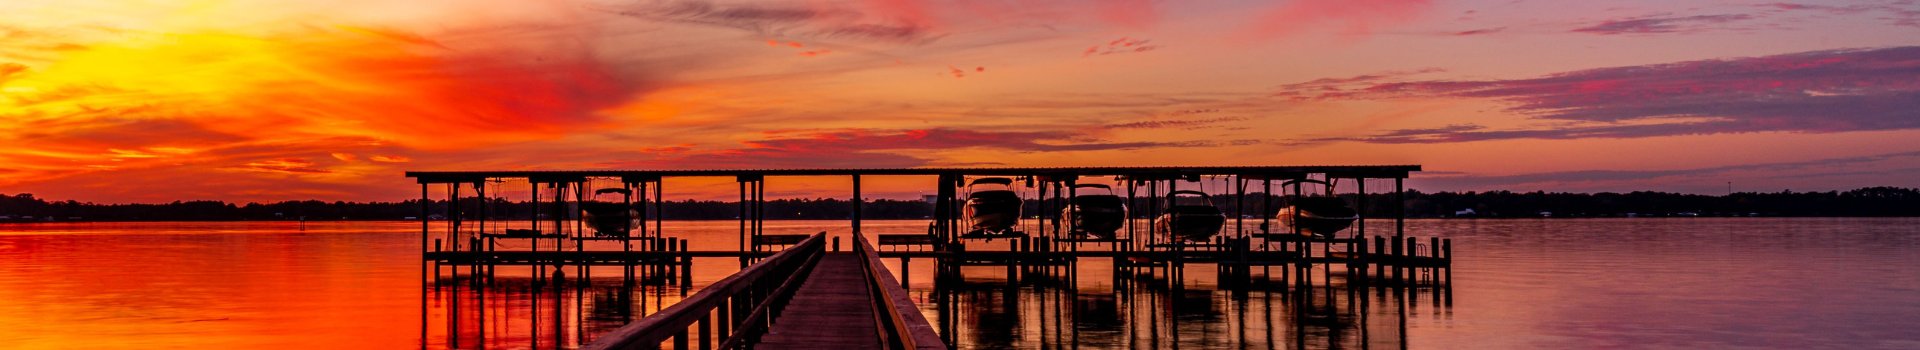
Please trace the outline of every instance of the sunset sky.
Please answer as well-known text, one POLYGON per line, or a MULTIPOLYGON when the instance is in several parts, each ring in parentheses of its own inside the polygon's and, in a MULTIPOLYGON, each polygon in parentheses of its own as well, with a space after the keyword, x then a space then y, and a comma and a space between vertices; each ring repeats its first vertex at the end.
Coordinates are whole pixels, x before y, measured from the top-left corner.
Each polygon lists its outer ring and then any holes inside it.
MULTIPOLYGON (((1044 1, 1026 0, 710 1, 427 0, 407 1, 187 1, 13 0, 0 3, 0 170, 0 192, 108 203, 209 199, 245 202, 303 199, 366 201, 417 198, 418 188, 402 171, 439 170, 1031 166, 1423 164, 1410 186, 1423 190, 1674 191, 1713 194, 1735 191, 1827 190, 1920 184, 1920 1, 1548 1, 1536 0, 1044 1)), ((922 189, 894 181, 871 193, 904 198, 922 189)))

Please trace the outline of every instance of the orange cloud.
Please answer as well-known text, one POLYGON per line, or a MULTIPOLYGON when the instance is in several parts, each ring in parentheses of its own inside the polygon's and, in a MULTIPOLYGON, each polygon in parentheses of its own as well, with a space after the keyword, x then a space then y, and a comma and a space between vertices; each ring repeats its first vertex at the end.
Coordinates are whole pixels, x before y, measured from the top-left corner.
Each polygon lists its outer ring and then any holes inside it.
POLYGON ((414 161, 411 158, 399 156, 371 156, 366 159, 377 162, 398 163, 405 163, 414 161))
POLYGON ((244 166, 232 167, 226 168, 232 170, 272 173, 295 174, 312 174, 331 173, 331 171, 315 168, 317 164, 302 158, 282 158, 276 159, 246 163, 244 166))
MULTIPOLYGON (((642 92, 642 79, 620 73, 582 47, 531 41, 498 43, 465 51, 419 50, 422 45, 438 46, 436 41, 396 31, 346 27, 272 36, 249 36, 212 32, 159 35, 114 35, 92 39, 86 50, 32 52, 57 58, 43 64, 0 63, 0 131, 0 141, 18 147, 0 156, 0 164, 12 171, 0 174, 0 185, 48 179, 83 172, 290 155, 260 153, 270 149, 398 147, 421 150, 459 150, 501 143, 555 138, 607 124, 602 112, 622 105, 642 92)), ((252 171, 314 173, 308 167, 247 165, 252 171)), ((409 161, 403 157, 386 157, 384 162, 409 161)))
POLYGON ((389 29, 384 29, 364 28, 349 26, 335 26, 338 28, 352 32, 364 34, 376 37, 394 40, 407 43, 430 46, 446 49, 448 48, 437 41, 412 33, 389 29))

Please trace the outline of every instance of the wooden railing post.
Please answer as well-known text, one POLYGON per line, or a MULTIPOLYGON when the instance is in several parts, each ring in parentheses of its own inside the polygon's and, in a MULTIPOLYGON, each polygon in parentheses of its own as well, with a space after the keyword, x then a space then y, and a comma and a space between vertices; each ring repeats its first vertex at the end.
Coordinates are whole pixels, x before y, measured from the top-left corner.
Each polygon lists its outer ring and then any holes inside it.
POLYGON ((712 345, 711 340, 714 333, 712 331, 711 320, 712 316, 708 315, 703 315, 703 317, 697 322, 700 336, 698 349, 703 350, 712 350, 712 345))

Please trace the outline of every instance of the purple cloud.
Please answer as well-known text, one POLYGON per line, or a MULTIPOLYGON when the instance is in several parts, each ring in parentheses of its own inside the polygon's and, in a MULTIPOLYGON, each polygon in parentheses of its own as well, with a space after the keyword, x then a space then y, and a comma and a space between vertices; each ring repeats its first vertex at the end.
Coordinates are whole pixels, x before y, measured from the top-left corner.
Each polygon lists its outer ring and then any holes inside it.
POLYGON ((1469 125, 1443 128, 1394 130, 1364 137, 1318 139, 1309 141, 1357 141, 1377 143, 1433 143, 1528 138, 1542 139, 1621 138, 1755 132, 1790 132, 1819 133, 1920 128, 1920 46, 1874 49, 1821 51, 1758 57, 1595 69, 1562 73, 1534 79, 1474 81, 1423 81, 1379 84, 1357 89, 1336 89, 1297 98, 1313 100, 1372 99, 1416 97, 1494 99, 1514 103, 1508 110, 1552 122, 1549 127, 1499 130, 1469 125))
POLYGON ((1822 12, 1833 15, 1852 15, 1864 13, 1875 12, 1887 14, 1882 19, 1891 20, 1895 26, 1920 27, 1920 9, 1905 8, 1900 6, 1912 7, 1915 3, 1911 1, 1897 1, 1891 4, 1859 4, 1842 6, 1786 3, 1775 3, 1756 5, 1774 10, 1774 12, 1799 11, 1813 11, 1822 12))
POLYGON ((1608 35, 1625 34, 1648 34, 1671 33, 1698 30, 1699 26, 1745 20, 1755 18, 1745 14, 1726 14, 1724 15, 1701 15, 1681 17, 1654 16, 1609 20, 1592 26, 1574 29, 1573 32, 1608 35))

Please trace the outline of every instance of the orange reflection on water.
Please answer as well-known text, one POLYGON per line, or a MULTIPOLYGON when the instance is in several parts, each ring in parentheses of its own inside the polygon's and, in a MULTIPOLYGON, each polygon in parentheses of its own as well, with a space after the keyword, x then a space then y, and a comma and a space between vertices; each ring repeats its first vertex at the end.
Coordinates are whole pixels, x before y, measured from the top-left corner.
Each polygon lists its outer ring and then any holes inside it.
POLYGON ((13 348, 415 348, 418 336, 390 330, 419 328, 419 279, 417 231, 397 230, 407 225, 391 223, 308 223, 304 232, 296 222, 259 222, 251 223, 93 223, 5 225, 0 232, 0 288, 0 343, 13 348))

